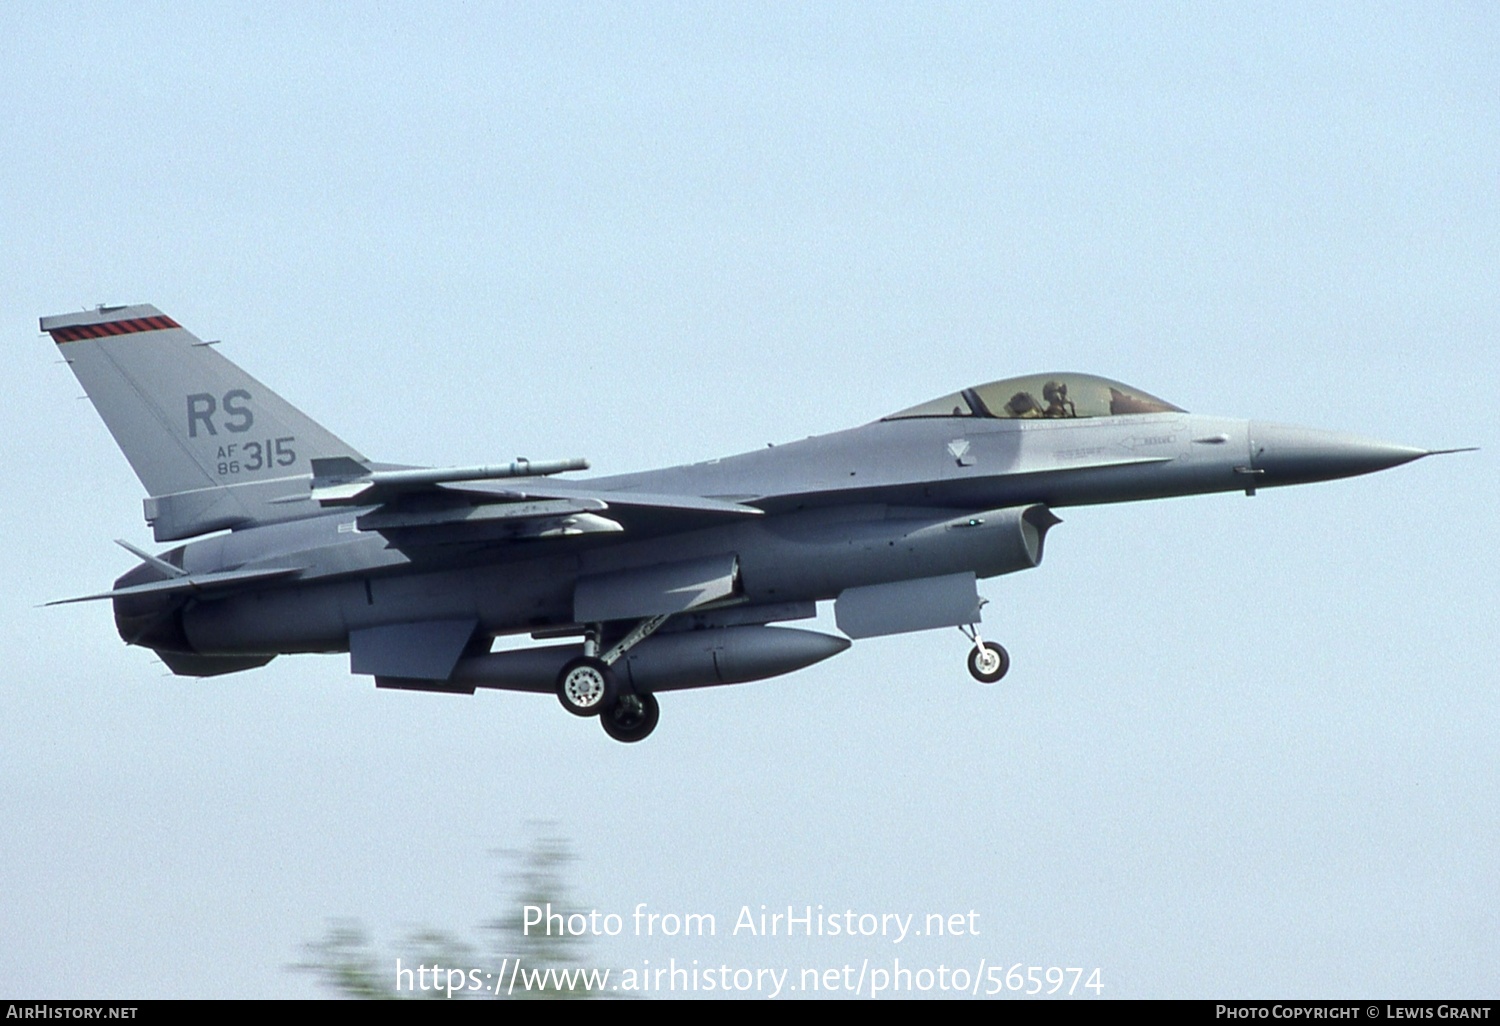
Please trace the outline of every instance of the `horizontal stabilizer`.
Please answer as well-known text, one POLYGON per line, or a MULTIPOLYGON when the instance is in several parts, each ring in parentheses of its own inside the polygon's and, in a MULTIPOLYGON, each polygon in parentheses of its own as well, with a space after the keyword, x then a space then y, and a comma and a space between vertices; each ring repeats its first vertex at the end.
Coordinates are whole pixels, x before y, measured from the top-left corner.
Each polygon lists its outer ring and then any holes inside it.
POLYGON ((193 593, 288 577, 302 572, 302 567, 280 567, 276 568, 246 569, 179 576, 163 580, 111 590, 107 592, 49 602, 47 606, 142 595, 162 595, 176 593, 193 593))
POLYGON ((162 661, 174 674, 181 676, 204 677, 217 676, 256 668, 266 665, 274 659, 275 655, 247 656, 206 656, 161 650, 156 653, 162 661))

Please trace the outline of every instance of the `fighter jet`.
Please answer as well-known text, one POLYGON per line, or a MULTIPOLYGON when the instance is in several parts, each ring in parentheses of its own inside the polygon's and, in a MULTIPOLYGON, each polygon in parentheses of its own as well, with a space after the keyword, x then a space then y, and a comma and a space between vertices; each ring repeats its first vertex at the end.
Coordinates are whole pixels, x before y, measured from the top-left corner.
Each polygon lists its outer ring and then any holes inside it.
POLYGON ((979 580, 1037 567, 1059 508, 1289 485, 1371 473, 1434 453, 1327 431, 1198 415, 1122 382, 1082 373, 1043 373, 968 387, 851 429, 708 462, 608 477, 561 479, 589 465, 577 457, 436 469, 372 462, 151 305, 109 307, 41 319, 147 491, 143 512, 157 543, 184 542, 155 555, 120 541, 140 562, 106 591, 63 602, 110 599, 122 640, 154 650, 175 674, 205 678, 263 666, 282 653, 348 652, 352 673, 373 677, 376 687, 462 694, 485 688, 553 694, 570 714, 599 718, 608 736, 627 743, 648 737, 659 721, 659 692, 753 681, 789 673, 834 656, 861 638, 956 626, 969 638, 968 672, 984 683, 999 681, 1011 665, 1006 649, 981 635, 979 580), (841 636, 776 625, 815 617, 818 602, 831 602, 841 636), (527 635, 543 644, 495 644, 527 635))

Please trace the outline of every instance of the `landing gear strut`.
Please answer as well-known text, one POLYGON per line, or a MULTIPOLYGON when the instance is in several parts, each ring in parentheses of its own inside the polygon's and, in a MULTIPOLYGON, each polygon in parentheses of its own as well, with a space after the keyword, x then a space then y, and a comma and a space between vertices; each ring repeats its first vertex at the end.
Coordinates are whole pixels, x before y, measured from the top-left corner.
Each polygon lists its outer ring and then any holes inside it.
POLYGON ((997 643, 983 641, 979 635, 977 625, 958 628, 975 644, 969 653, 967 663, 970 674, 978 681, 985 684, 994 684, 1004 677, 1010 668, 1010 658, 1005 648, 997 643))
POLYGON ((557 677, 557 694, 563 707, 575 715, 582 717, 599 715, 604 731, 615 740, 629 743, 642 740, 653 731, 659 720, 659 704, 650 693, 640 694, 620 682, 612 666, 628 651, 656 631, 670 617, 659 615, 641 620, 613 646, 601 654, 600 649, 601 624, 591 624, 585 632, 582 655, 566 663, 557 677))

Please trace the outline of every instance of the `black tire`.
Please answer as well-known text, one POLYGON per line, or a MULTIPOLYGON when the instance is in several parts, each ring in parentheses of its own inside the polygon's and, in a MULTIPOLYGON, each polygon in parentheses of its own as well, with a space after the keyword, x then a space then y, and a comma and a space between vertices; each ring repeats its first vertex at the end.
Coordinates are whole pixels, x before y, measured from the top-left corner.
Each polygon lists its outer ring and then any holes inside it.
POLYGON ((1010 668, 1010 657, 1004 647, 994 642, 983 642, 983 648, 988 651, 982 654, 978 645, 971 649, 968 658, 968 668, 970 673, 977 681, 987 684, 996 683, 1004 677, 1010 668))
POLYGON ((616 741, 631 743, 642 740, 653 732, 658 722, 660 714, 658 702, 653 695, 628 693, 620 695, 613 705, 599 716, 605 733, 616 741))
POLYGON ((563 707, 573 714, 582 717, 597 715, 615 704, 619 691, 615 674, 609 666, 597 658, 579 657, 566 663, 557 677, 557 695, 563 707))

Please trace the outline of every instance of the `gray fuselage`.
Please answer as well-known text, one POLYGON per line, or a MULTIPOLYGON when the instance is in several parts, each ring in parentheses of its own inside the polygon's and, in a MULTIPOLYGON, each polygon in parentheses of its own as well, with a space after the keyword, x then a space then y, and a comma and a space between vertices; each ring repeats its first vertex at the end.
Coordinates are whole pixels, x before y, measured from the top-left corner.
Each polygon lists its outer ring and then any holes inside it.
MULTIPOLYGON (((171 601, 143 596, 116 599, 117 619, 127 642, 221 656, 348 650, 350 631, 417 619, 476 619, 485 634, 500 635, 573 625, 574 589, 579 578, 717 554, 737 557, 745 605, 800 603, 832 599, 848 587, 968 571, 985 578, 1035 564, 1014 558, 1011 538, 987 537, 988 524, 962 534, 933 527, 968 513, 1040 505, 1058 507, 1240 490, 1255 484, 1250 422, 1173 412, 1074 420, 926 417, 886 421, 722 459, 653 471, 574 482, 548 481, 548 488, 684 494, 741 501, 766 510, 765 516, 681 532, 661 528, 579 539, 464 545, 413 555, 394 547, 380 534, 355 529, 359 508, 255 527, 189 543, 168 556, 191 574, 289 564, 302 570, 285 581, 190 603, 170 614, 171 601)), ((122 585, 151 580, 158 572, 145 565, 120 580, 122 585)))

